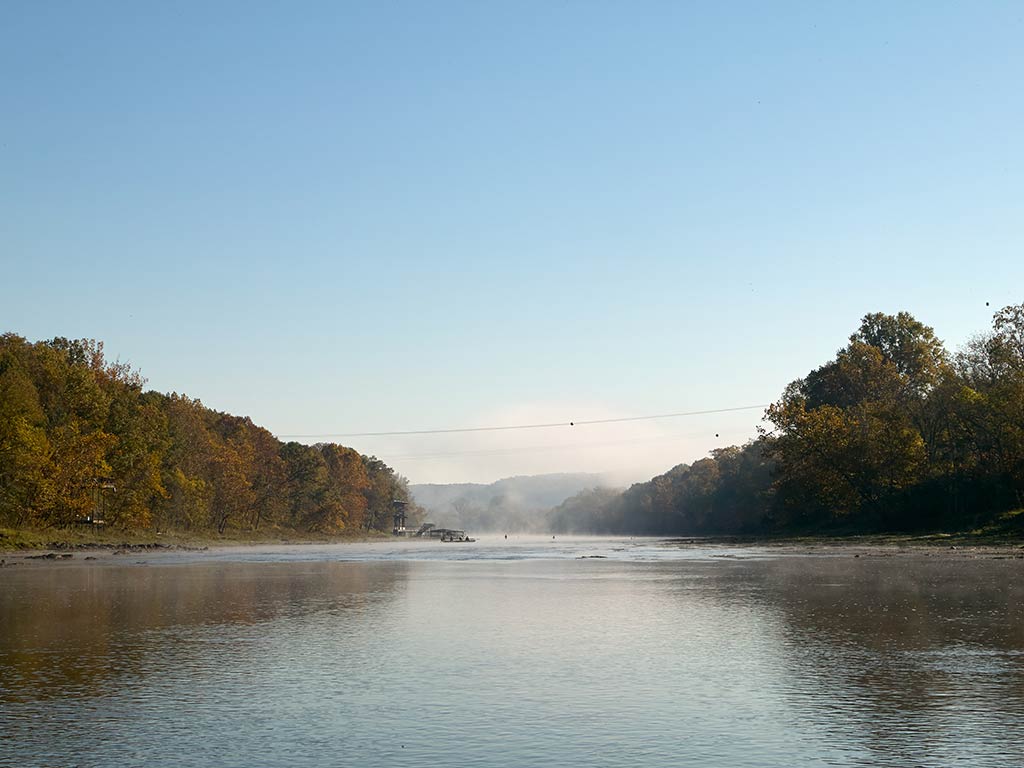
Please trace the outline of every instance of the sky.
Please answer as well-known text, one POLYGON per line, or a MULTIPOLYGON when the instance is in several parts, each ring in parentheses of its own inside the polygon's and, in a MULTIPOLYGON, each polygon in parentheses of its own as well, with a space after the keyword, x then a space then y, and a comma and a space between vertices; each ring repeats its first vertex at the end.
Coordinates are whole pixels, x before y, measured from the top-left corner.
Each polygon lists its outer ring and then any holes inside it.
POLYGON ((108 354, 139 368, 153 390, 185 392, 215 409, 248 416, 284 439, 335 440, 384 459, 414 482, 486 482, 516 474, 588 470, 635 482, 754 436, 763 410, 545 429, 373 437, 310 436, 578 421, 757 406, 776 400, 785 385, 831 358, 867 312, 910 310, 953 349, 989 325, 994 309, 1024 301, 1024 9, 1021 3, 437 2, 54 3, 4 2, 0 36, 0 328, 36 340, 61 336, 104 340, 108 354))

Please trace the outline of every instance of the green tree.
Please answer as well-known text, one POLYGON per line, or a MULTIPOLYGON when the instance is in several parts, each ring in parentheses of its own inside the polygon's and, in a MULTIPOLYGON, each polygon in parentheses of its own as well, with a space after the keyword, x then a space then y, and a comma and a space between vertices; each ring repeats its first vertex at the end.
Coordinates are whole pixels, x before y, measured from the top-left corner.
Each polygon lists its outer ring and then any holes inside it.
POLYGON ((412 505, 408 487, 408 481, 375 456, 362 457, 362 459, 368 482, 365 494, 366 498, 365 526, 367 530, 386 531, 391 530, 393 519, 393 502, 397 500, 407 502, 406 512, 409 518, 408 525, 412 525, 417 513, 415 505, 412 505))

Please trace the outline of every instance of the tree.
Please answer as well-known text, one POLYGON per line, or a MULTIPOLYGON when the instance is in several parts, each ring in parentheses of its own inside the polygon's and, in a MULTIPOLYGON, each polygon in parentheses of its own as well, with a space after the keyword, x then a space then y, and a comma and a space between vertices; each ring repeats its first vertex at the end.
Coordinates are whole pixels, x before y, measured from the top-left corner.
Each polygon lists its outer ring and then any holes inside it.
POLYGON ((320 509, 326 501, 328 486, 328 474, 326 462, 318 449, 295 442, 290 442, 282 446, 280 454, 285 466, 286 477, 284 490, 289 512, 289 526, 296 529, 302 529, 317 521, 321 516, 320 509))
MULTIPOLYGON (((388 531, 392 526, 393 504, 394 500, 410 502, 410 497, 407 480, 375 456, 361 458, 369 482, 365 493, 366 499, 365 526, 367 530, 388 531)), ((407 507, 407 515, 414 510, 407 507)))
POLYGON ((166 418, 169 440, 169 446, 163 457, 162 482, 168 493, 165 501, 157 505, 157 528, 180 528, 186 530, 202 530, 213 523, 214 484, 213 479, 214 443, 205 422, 206 410, 198 399, 174 393, 168 395, 156 395, 158 406, 166 418))
POLYGON ((894 365, 899 375, 903 377, 909 388, 920 395, 940 380, 942 366, 949 360, 941 341, 935 335, 933 329, 919 322, 907 312, 900 312, 894 316, 881 313, 872 313, 865 315, 858 330, 850 338, 851 345, 860 343, 878 350, 883 360, 894 365))
POLYGON ((47 470, 49 463, 50 448, 45 429, 47 419, 39 400, 38 394, 26 365, 31 350, 25 339, 11 334, 0 335, 0 522, 17 527, 28 523, 39 516, 48 492, 47 470))
POLYGON ((108 524, 129 528, 148 527, 152 521, 152 514, 159 501, 168 496, 161 470, 164 456, 169 446, 167 417, 153 401, 143 398, 140 391, 133 386, 121 384, 112 393, 105 430, 117 438, 108 451, 107 460, 110 467, 110 480, 115 489, 106 500, 108 524))
POLYGON ((347 529, 357 529, 363 526, 367 507, 366 495, 370 487, 370 483, 360 455, 352 449, 330 443, 318 446, 326 464, 329 484, 327 497, 313 526, 314 530, 330 533, 347 529))
POLYGON ((0 336, 0 524, 67 527, 93 516, 102 501, 107 524, 120 529, 175 528, 193 531, 264 527, 332 532, 369 527, 382 530, 389 525, 392 499, 408 499, 407 482, 381 461, 335 444, 313 447, 282 443, 248 418, 217 412, 184 395, 143 392, 145 381, 129 364, 106 360, 102 342, 59 338, 33 344, 12 333, 0 336))
POLYGON ((92 515, 98 506, 98 496, 104 479, 110 476, 111 469, 105 460, 105 456, 110 448, 116 444, 116 438, 99 430, 83 431, 76 419, 67 424, 54 428, 49 435, 51 450, 50 461, 47 469, 50 491, 38 510, 39 522, 47 526, 69 526, 92 515))
POLYGON ((224 442, 215 444, 211 467, 211 477, 213 489, 212 508, 213 521, 218 533, 223 534, 228 527, 243 520, 251 506, 253 498, 252 488, 246 472, 246 463, 238 450, 229 443, 224 442))
POLYGON ((1012 505, 1024 506, 1024 304, 1004 307, 994 314, 992 333, 972 339, 956 358, 956 369, 960 384, 957 411, 961 445, 959 449, 972 455, 970 478, 988 507, 997 509, 1012 505), (963 444, 969 445, 968 451, 964 451, 963 444))

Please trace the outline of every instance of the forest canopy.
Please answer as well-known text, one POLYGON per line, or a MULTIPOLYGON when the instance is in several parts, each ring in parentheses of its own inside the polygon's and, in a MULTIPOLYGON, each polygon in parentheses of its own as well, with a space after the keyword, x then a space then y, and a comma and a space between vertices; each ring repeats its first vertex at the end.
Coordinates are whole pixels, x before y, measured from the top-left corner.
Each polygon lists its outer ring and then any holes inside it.
MULTIPOLYGON (((552 532, 664 535, 966 530, 987 525, 1024 506, 1024 307, 1023 303, 996 311, 991 328, 951 354, 931 329, 907 313, 866 315, 834 358, 790 384, 767 410, 760 434, 745 445, 724 448, 623 491, 585 490, 551 510, 548 520, 552 532)), ((408 482, 382 461, 336 444, 283 443, 247 418, 218 412, 185 395, 145 391, 142 376, 125 363, 107 361, 101 341, 57 339, 33 343, 10 332, 0 337, 0 527, 63 528, 99 519, 120 530, 194 532, 271 531, 332 534, 391 530, 393 500, 411 501, 408 482)))
POLYGON ((747 445, 723 448, 692 464, 680 464, 664 474, 620 492, 604 490, 587 491, 565 501, 550 514, 553 531, 661 535, 972 530, 991 523, 1024 506, 1024 304, 1008 306, 994 314, 992 328, 951 355, 931 329, 906 312, 868 314, 833 359, 790 384, 765 413, 765 428, 747 445))
POLYGON ((393 500, 409 501, 408 482, 380 460, 330 442, 311 446, 293 442, 283 443, 247 418, 218 412, 185 395, 144 391, 144 379, 127 364, 106 360, 102 342, 61 338, 33 343, 10 332, 0 336, 0 526, 45 528, 70 526, 100 520, 116 529, 224 533, 228 530, 336 533, 391 530, 393 500))

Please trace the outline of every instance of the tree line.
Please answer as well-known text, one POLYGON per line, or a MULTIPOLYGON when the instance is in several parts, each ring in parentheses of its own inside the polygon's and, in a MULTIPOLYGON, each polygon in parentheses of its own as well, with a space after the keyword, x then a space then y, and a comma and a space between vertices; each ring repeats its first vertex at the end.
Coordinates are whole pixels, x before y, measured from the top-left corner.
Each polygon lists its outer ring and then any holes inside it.
POLYGON ((970 530, 1007 519, 1024 506, 1024 303, 1003 308, 994 314, 991 330, 977 336, 955 353, 948 352, 933 330, 905 312, 868 314, 833 359, 792 383, 768 409, 758 437, 744 445, 714 450, 708 458, 674 467, 666 473, 623 491, 593 489, 569 499, 551 512, 550 525, 555 532, 654 534, 744 534, 822 531, 855 532, 970 530))
POLYGON ((144 378, 127 364, 106 360, 102 342, 61 338, 33 343, 10 332, 0 336, 0 525, 17 528, 65 527, 98 519, 117 529, 224 533, 230 530, 337 533, 391 530, 393 499, 409 501, 408 482, 380 460, 331 442, 312 446, 279 440, 247 418, 216 411, 185 395, 144 391, 144 378))

